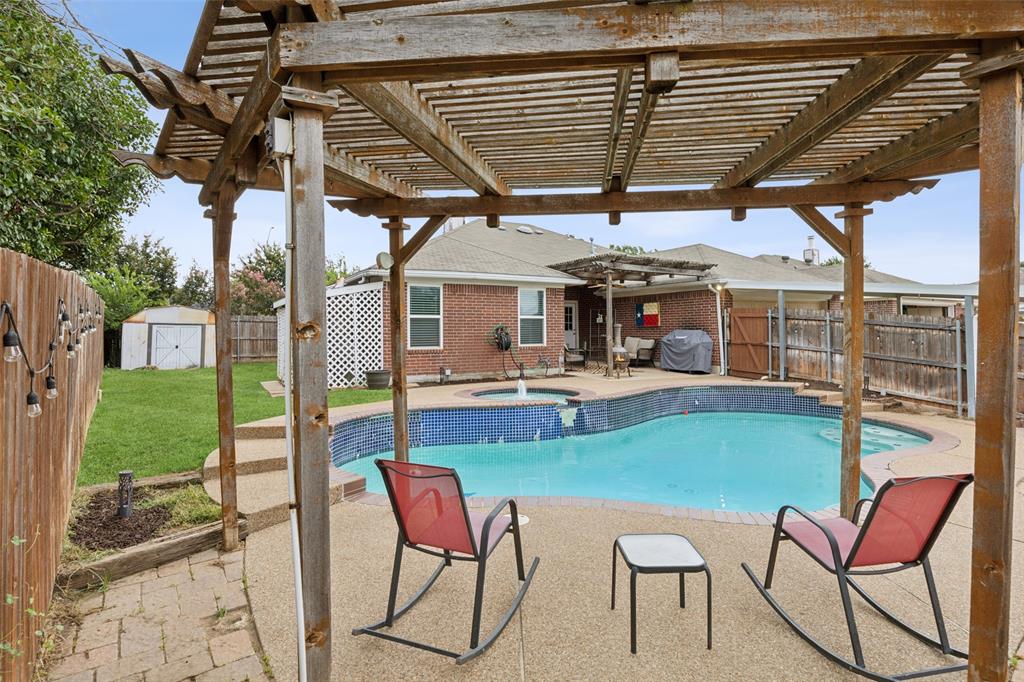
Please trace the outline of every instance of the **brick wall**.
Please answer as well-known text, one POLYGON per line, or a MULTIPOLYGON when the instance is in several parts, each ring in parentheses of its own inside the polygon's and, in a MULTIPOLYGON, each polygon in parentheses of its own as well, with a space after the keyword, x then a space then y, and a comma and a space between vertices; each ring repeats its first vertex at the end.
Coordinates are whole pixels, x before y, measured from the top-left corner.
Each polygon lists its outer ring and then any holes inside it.
MULTIPOLYGON (((614 321, 622 324, 622 335, 659 340, 669 332, 676 329, 702 329, 710 335, 713 341, 713 364, 718 365, 720 361, 716 299, 714 292, 703 288, 702 290, 665 293, 643 296, 621 296, 614 299, 614 321), (660 302, 660 325, 656 327, 637 327, 635 323, 635 304, 652 301, 660 302)), ((577 287, 566 289, 566 300, 579 300, 581 339, 587 339, 587 320, 593 320, 596 313, 605 314, 605 300, 592 289, 577 287)), ((604 325, 593 327, 595 331, 590 348, 603 351, 604 325)), ((727 290, 722 293, 722 309, 732 307, 732 296, 727 290)), ((660 362, 660 348, 656 346, 655 359, 660 362)))
MULTIPOLYGON (((897 299, 894 298, 890 299, 873 299, 864 301, 864 309, 866 314, 876 314, 893 315, 900 314, 900 310, 897 299)), ((833 312, 842 312, 842 297, 838 295, 834 295, 829 301, 828 309, 833 312)))
MULTIPOLYGON (((443 349, 406 349, 407 375, 437 377, 441 366, 451 368, 453 379, 460 375, 497 375, 502 373, 502 354, 486 341, 497 323, 507 324, 519 357, 530 367, 538 365, 542 357, 546 359, 553 372, 558 370, 559 360, 564 344, 563 310, 564 292, 562 288, 546 288, 546 307, 547 343, 543 346, 518 347, 518 290, 516 286, 447 283, 443 284, 443 349)), ((384 365, 391 368, 389 282, 384 287, 384 365)), ((506 366, 510 374, 515 375, 516 369, 510 358, 505 357, 506 366)))

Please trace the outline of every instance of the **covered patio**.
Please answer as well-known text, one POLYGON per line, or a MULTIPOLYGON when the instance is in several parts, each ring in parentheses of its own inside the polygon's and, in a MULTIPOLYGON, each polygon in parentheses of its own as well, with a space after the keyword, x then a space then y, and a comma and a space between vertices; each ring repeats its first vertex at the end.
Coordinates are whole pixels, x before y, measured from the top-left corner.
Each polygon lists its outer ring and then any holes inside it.
MULTIPOLYGON (((942 173, 980 167, 979 363, 971 551, 970 680, 1007 680, 1010 645, 1014 483, 1019 215, 1024 5, 1015 1, 900 0, 895 2, 716 0, 674 2, 451 0, 379 3, 287 0, 208 1, 186 62, 179 70, 128 50, 129 64, 106 58, 108 70, 129 76, 153 104, 170 110, 154 154, 118 152, 121 160, 202 185, 198 198, 212 220, 217 311, 229 310, 228 263, 235 199, 246 188, 284 190, 289 260, 288 308, 291 363, 287 441, 296 461, 294 477, 308 680, 322 680, 347 674, 332 664, 332 637, 347 632, 349 621, 332 628, 332 580, 376 554, 351 552, 353 534, 331 552, 324 284, 324 199, 340 210, 383 219, 388 233, 391 300, 395 455, 409 458, 405 364, 404 265, 449 217, 485 215, 495 227, 503 215, 604 214, 615 225, 623 212, 729 210, 736 221, 761 208, 789 208, 844 257, 844 347, 841 514, 850 517, 860 486, 864 224, 870 204, 932 189, 942 173), (520 194, 526 188, 601 190, 597 192, 520 194), (406 241, 407 218, 425 223, 406 241), (839 226, 819 210, 838 205, 839 226), (444 196, 443 191, 468 189, 478 196, 444 196), (674 188, 636 191, 647 184, 674 188)), ((221 471, 227 549, 237 544, 234 489, 234 438, 228 329, 217 328, 221 471)), ((532 595, 520 626, 540 639, 544 671, 562 666, 570 677, 572 656, 549 644, 572 612, 532 595)), ((515 676, 515 640, 509 636, 489 655, 488 667, 508 651, 507 665, 491 669, 495 677, 515 676)), ((812 675, 824 661, 792 658, 788 670, 812 675)), ((709 658, 702 675, 734 672, 709 658)), ((729 547, 727 539, 711 531, 704 547, 729 547)), ((575 562, 584 548, 568 546, 562 561, 575 562)), ((755 629, 748 634, 767 640, 773 631, 755 629)), ((594 547, 606 545, 594 526, 594 547)))

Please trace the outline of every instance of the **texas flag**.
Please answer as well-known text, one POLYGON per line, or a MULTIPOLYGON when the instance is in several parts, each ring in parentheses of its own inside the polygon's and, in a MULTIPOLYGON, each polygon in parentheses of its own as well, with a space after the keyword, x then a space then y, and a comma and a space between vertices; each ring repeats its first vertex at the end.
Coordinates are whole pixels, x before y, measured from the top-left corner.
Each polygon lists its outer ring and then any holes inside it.
POLYGON ((635 313, 635 323, 637 327, 655 327, 660 326, 660 304, 657 302, 649 302, 645 303, 640 303, 636 304, 635 313))

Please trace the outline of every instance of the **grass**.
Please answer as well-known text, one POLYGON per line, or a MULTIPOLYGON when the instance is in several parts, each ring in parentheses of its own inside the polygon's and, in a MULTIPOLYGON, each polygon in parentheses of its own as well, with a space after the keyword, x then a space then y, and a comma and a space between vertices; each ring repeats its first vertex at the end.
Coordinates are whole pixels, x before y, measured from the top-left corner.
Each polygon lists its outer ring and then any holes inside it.
MULTIPOLYGON (((215 372, 213 368, 183 370, 105 370, 102 383, 103 397, 97 407, 89 429, 78 479, 78 485, 115 482, 119 471, 131 468, 137 478, 195 470, 201 467, 206 457, 218 444, 215 372)), ((247 363, 236 365, 233 372, 235 420, 236 425, 284 414, 284 398, 273 398, 261 387, 260 382, 275 379, 276 369, 274 363, 247 363)), ((329 393, 329 406, 338 406, 385 400, 391 396, 389 390, 346 389, 329 393)))
POLYGON ((221 510, 220 505, 213 501, 206 493, 202 485, 186 485, 155 495, 139 502, 138 507, 143 508, 150 508, 159 506, 166 507, 171 515, 165 530, 193 527, 218 520, 221 516, 221 510))

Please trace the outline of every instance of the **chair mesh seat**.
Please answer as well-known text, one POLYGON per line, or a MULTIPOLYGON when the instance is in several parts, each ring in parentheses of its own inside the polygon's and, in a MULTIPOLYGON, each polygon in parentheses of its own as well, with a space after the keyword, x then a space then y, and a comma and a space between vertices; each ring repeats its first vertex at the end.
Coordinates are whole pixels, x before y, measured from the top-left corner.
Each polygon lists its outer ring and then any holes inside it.
MULTIPOLYGON (((826 536, 819 528, 809 521, 787 521, 783 525, 783 530, 798 544, 828 567, 834 569, 833 555, 826 536)), ((845 562, 854 543, 861 529, 845 518, 838 517, 829 519, 821 520, 821 524, 828 528, 832 532, 836 539, 840 554, 840 561, 845 562)))

